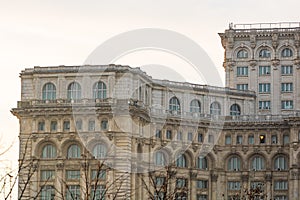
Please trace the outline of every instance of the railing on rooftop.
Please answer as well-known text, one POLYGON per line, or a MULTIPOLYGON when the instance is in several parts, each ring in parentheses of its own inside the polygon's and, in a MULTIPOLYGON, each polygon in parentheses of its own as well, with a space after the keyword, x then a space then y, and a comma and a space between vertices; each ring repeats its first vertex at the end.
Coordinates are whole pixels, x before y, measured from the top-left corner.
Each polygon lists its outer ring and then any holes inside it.
POLYGON ((185 82, 174 82, 176 81, 163 80, 153 79, 153 83, 160 85, 174 87, 184 87, 186 88, 197 89, 212 92, 233 92, 243 94, 255 95, 255 93, 254 91, 244 90, 238 90, 233 88, 223 87, 214 86, 206 85, 196 84, 185 82))
POLYGON ((264 30, 271 29, 287 29, 296 28, 300 28, 300 22, 281 22, 277 23, 261 23, 243 24, 236 24, 230 23, 229 25, 229 29, 239 30, 260 29, 266 29, 264 30))

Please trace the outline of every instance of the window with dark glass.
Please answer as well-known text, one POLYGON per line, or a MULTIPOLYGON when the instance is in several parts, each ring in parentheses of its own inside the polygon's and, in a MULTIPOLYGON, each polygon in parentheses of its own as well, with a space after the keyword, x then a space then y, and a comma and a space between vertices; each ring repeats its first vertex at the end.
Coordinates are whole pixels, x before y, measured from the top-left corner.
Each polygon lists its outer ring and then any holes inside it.
POLYGON ((107 149, 105 145, 103 144, 96 144, 93 149, 93 156, 98 159, 103 158, 105 158, 106 157, 107 149))
POLYGON ((266 49, 262 49, 259 53, 259 57, 262 58, 270 58, 271 57, 271 53, 270 50, 266 49))
POLYGON ((180 105, 179 101, 177 97, 172 97, 169 101, 169 110, 172 111, 180 111, 180 105))
POLYGON ((50 130, 52 131, 56 131, 57 129, 57 121, 51 121, 50 126, 50 130))
POLYGON ((180 131, 178 132, 177 133, 177 140, 180 141, 182 140, 183 136, 182 132, 180 131))
POLYGON ((81 87, 79 83, 75 82, 72 83, 68 86, 67 97, 69 100, 76 100, 81 99, 81 87))
POLYGON ((292 57, 293 56, 293 52, 290 48, 286 48, 282 50, 281 55, 283 57, 292 57))
POLYGON ((172 131, 171 130, 167 130, 166 133, 166 139, 172 139, 172 131))
POLYGON ((203 134, 202 133, 198 133, 198 142, 201 143, 203 142, 203 134))
POLYGON ((44 121, 40 121, 39 123, 38 121, 38 131, 44 131, 45 129, 45 122, 44 121))
POLYGON ((96 99, 102 99, 106 98, 106 95, 107 91, 106 84, 101 81, 97 82, 93 87, 93 97, 96 99))
POLYGON ((78 130, 82 130, 82 120, 80 119, 78 120, 76 120, 76 129, 78 130))
POLYGON ((81 150, 79 146, 75 144, 73 144, 69 146, 67 153, 67 158, 80 158, 81 156, 81 150))
POLYGON ((193 141, 193 133, 192 132, 188 132, 188 141, 193 141))
POLYGON ((230 115, 233 116, 237 116, 241 114, 241 110, 239 105, 237 104, 233 104, 232 106, 231 104, 230 111, 230 115))
POLYGON ((191 101, 190 106, 190 112, 195 113, 200 113, 201 111, 201 105, 199 100, 194 99, 194 100, 191 101))
POLYGON ((219 103, 215 101, 216 102, 211 103, 210 108, 210 114, 213 115, 221 115, 221 107, 219 103))
POLYGON ((88 126, 88 130, 91 131, 95 131, 95 121, 93 120, 89 120, 88 126))
POLYGON ((248 52, 246 50, 242 49, 243 50, 238 51, 237 56, 237 58, 248 58, 248 52))
POLYGON ((55 100, 56 98, 56 88, 54 84, 52 83, 47 83, 43 86, 42 93, 42 99, 45 100, 55 100))
POLYGON ((55 146, 51 144, 47 144, 43 147, 41 157, 44 158, 56 158, 56 155, 57 151, 55 146))
POLYGON ((108 120, 107 119, 103 119, 101 122, 101 130, 107 130, 108 128, 108 120))
POLYGON ((70 121, 64 121, 63 124, 63 130, 65 131, 69 131, 70 129, 70 121))

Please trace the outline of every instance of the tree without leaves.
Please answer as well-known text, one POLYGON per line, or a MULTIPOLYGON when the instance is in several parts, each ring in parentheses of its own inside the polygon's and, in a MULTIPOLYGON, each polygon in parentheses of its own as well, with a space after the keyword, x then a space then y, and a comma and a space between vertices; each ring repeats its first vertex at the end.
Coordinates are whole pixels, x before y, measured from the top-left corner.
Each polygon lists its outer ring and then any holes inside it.
POLYGON ((146 172, 148 173, 139 174, 143 186, 146 191, 147 198, 153 200, 165 200, 184 199, 187 197, 188 189, 187 181, 186 179, 182 179, 180 178, 176 179, 176 175, 177 173, 175 167, 171 165, 168 165, 157 170, 146 172))

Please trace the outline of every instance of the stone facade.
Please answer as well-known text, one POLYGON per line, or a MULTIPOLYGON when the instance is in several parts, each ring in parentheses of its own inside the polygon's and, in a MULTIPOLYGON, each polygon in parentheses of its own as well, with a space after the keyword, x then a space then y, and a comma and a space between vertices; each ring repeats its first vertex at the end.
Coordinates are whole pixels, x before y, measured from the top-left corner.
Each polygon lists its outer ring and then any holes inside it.
MULTIPOLYGON (((103 190, 107 199, 152 199, 150 194, 155 194, 152 179, 171 177, 172 182, 167 187, 169 192, 174 191, 173 199, 209 200, 231 199, 237 194, 245 196, 251 187, 261 186, 263 198, 281 200, 290 199, 299 200, 300 182, 299 176, 300 160, 300 115, 296 112, 298 104, 293 103, 293 108, 282 110, 279 102, 286 98, 297 102, 297 59, 299 54, 296 37, 298 29, 258 30, 243 30, 231 28, 220 34, 225 51, 226 88, 223 88, 153 79, 139 69, 121 65, 93 66, 71 66, 37 67, 23 70, 20 75, 22 89, 21 100, 11 112, 20 120, 20 162, 33 163, 33 167, 21 171, 19 183, 20 191, 25 187, 28 171, 34 169, 29 184, 24 191, 23 199, 37 196, 41 199, 90 199, 96 184, 96 199, 101 199, 103 190), (276 79, 287 80, 293 82, 293 92, 278 94, 281 90, 276 79), (293 74, 286 77, 279 74, 281 66, 285 63, 293 66, 293 74), (271 93, 260 93, 257 88, 260 82, 271 82, 271 93), (259 65, 271 66, 272 73, 259 77, 259 65), (259 50, 270 47, 271 57, 259 59, 259 50), (287 47, 291 48, 294 56, 280 59, 281 51, 287 47), (259 109, 259 102, 263 99, 271 100, 271 109, 259 109), (237 69, 248 65, 248 72, 243 76, 237 76, 237 69), (255 91, 232 89, 238 84, 249 84, 248 88, 255 91), (241 50, 245 50, 248 57, 236 58, 237 53, 241 50), (275 103, 278 95, 282 98, 275 103), (294 40, 285 38, 293 36, 294 40), (273 65, 277 58, 277 66, 273 65)), ((166 188, 156 193, 166 192, 166 188)))
POLYGON ((281 23, 277 24, 271 24, 241 25, 233 26, 224 33, 219 34, 222 40, 222 45, 225 49, 224 66, 226 73, 226 87, 235 88, 254 90, 258 96, 256 105, 257 113, 262 114, 270 113, 271 114, 283 114, 292 112, 294 110, 299 110, 299 93, 300 61, 300 31, 299 24, 290 24, 281 23), (271 103, 265 105, 258 103, 267 101, 271 103))

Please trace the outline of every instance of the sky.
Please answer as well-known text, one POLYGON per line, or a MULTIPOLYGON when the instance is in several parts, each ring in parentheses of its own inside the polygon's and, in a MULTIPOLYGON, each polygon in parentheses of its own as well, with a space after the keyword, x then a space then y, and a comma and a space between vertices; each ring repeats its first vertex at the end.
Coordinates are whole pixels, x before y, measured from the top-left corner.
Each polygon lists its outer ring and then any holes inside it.
MULTIPOLYGON (((20 1, 8 1, 0 0, 0 64, 2 71, 0 75, 0 88, 1 92, 0 105, 0 149, 4 149, 12 143, 15 144, 6 155, 1 157, 0 160, 6 160, 11 163, 17 159, 19 126, 17 118, 10 113, 11 109, 16 107, 20 97, 20 81, 19 74, 23 69, 38 66, 71 65, 81 65, 96 47, 112 37, 121 33, 137 29, 146 28, 167 29, 184 35, 201 46, 211 59, 224 81, 224 72, 222 65, 224 52, 218 34, 228 28, 229 23, 239 24, 248 23, 289 22, 300 22, 299 12, 300 0, 287 0, 283 1, 273 0, 192 0, 181 1, 177 0, 84 0, 50 0, 36 1, 32 0, 20 1)), ((134 53, 115 61, 115 63, 136 66, 154 64, 172 65, 177 58, 171 55, 149 51, 142 53, 134 53)), ((180 61, 176 61, 176 65, 186 65, 180 61)))

